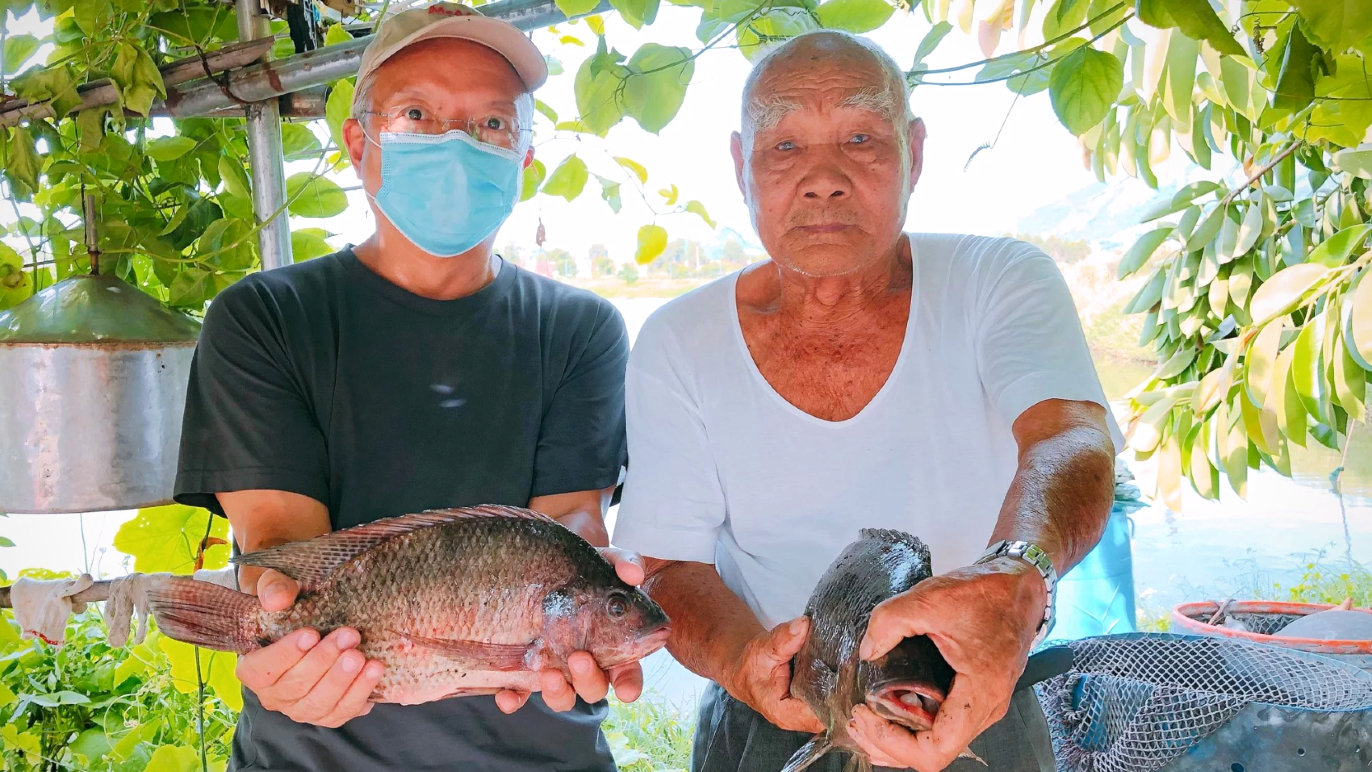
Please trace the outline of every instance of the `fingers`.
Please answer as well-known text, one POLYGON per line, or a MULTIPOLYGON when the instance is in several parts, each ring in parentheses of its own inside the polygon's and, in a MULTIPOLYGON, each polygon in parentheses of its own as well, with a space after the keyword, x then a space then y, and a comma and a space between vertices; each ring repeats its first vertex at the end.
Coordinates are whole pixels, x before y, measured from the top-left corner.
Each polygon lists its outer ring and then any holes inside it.
POLYGON ((367 663, 360 674, 354 679, 329 715, 317 723, 322 726, 337 727, 352 719, 369 713, 374 705, 368 700, 384 673, 384 666, 379 662, 373 661, 367 663))
MULTIPOLYGON (((269 689, 258 692, 258 696, 269 709, 280 710, 304 698, 336 664, 343 652, 352 650, 360 641, 358 633, 350 628, 339 628, 328 635, 308 652, 300 661, 283 673, 269 689)), ((356 658, 351 658, 353 670, 347 681, 361 669, 361 653, 354 653, 356 658)), ((323 716, 328 711, 320 711, 319 716, 323 716)))
POLYGON ((935 719, 930 735, 937 750, 951 761, 988 727, 1007 713, 1011 694, 998 684, 986 679, 976 679, 959 673, 954 679, 952 686, 935 719))
POLYGON ((290 607, 294 603, 299 591, 298 583, 294 580, 277 571, 268 569, 262 573, 258 580, 257 587, 258 598, 263 609, 267 611, 280 611, 290 607))
POLYGON ((885 601, 877 606, 870 617, 866 632, 859 648, 859 656, 865 660, 874 660, 886 654, 905 638, 927 633, 920 617, 923 611, 922 597, 915 588, 885 601))
POLYGON ((331 665, 302 697, 282 712, 297 722, 323 725, 333 712, 366 664, 365 656, 353 648, 340 653, 331 665))
POLYGON ((621 580, 630 585, 636 587, 642 584, 646 576, 646 572, 640 555, 636 552, 610 547, 600 549, 600 553, 614 565, 617 574, 621 580))
POLYGON ((644 681, 642 669, 638 661, 613 668, 609 675, 617 699, 622 702, 627 703, 637 700, 642 695, 644 681))
POLYGON ((310 629, 303 629, 294 632, 269 645, 238 658, 236 672, 239 681, 250 690, 259 695, 274 685, 282 675, 302 660, 319 641, 319 633, 310 629))
POLYGON ((778 701, 771 711, 772 722, 781 728, 791 731, 814 733, 822 733, 825 728, 808 705, 802 700, 788 696, 778 701))
POLYGON ((848 729, 849 735, 869 756, 875 765, 896 768, 911 768, 925 772, 940 772, 957 756, 956 751, 946 756, 935 747, 929 732, 913 734, 902 727, 882 719, 864 705, 858 705, 853 710, 848 729))
POLYGON ((771 631, 765 656, 772 660, 769 664, 774 665, 789 662, 804 644, 809 630, 809 619, 802 616, 778 626, 771 631))
POLYGON ((498 708, 503 712, 507 714, 511 714, 515 712, 525 704, 529 698, 530 693, 525 691, 508 690, 504 690, 497 693, 494 698, 498 708))
POLYGON ((543 701, 553 710, 557 712, 565 712, 575 707, 577 692, 560 671, 548 669, 540 673, 541 692, 543 701))

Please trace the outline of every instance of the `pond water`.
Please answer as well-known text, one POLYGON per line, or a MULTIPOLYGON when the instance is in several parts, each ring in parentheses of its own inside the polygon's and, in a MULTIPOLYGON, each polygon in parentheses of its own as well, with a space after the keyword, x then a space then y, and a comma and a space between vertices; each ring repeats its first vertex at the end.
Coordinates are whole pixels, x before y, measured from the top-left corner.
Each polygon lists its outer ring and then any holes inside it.
MULTIPOLYGON (((1342 503, 1331 487, 1328 473, 1339 465, 1338 455, 1321 447, 1293 452, 1293 477, 1289 479, 1266 469, 1251 474, 1247 502, 1226 489, 1219 502, 1208 502, 1187 489, 1180 514, 1156 504, 1133 513, 1133 558, 1140 617, 1159 614, 1183 601, 1250 595, 1253 587, 1270 588, 1275 581, 1289 586, 1300 578, 1308 563, 1316 559, 1335 570, 1351 561, 1372 563, 1372 430, 1355 436, 1342 484, 1345 492, 1342 503)), ((0 550, 0 568, 13 576, 18 569, 33 566, 117 575, 127 570, 110 545, 117 528, 133 513, 114 512, 66 516, 13 515, 0 522, 0 532, 19 546, 0 550)), ((650 697, 684 706, 694 702, 705 682, 673 661, 664 651, 646 661, 645 675, 650 697)), ((1148 373, 1145 365, 1101 360, 1102 380, 1116 397, 1148 373)), ((649 314, 666 301, 655 299, 624 299, 616 301, 634 338, 649 314)), ((1153 476, 1151 465, 1129 462, 1142 491, 1151 492, 1153 476)))

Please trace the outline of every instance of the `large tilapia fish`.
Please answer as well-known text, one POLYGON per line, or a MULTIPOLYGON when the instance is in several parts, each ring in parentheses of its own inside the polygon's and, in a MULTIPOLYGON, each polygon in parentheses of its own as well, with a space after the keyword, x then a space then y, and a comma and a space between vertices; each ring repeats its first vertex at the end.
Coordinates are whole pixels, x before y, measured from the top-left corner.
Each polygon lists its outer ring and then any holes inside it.
POLYGON ((576 650, 588 651, 604 669, 639 659, 664 646, 670 625, 662 609, 644 593, 620 580, 611 564, 586 541, 552 519, 533 511, 500 506, 434 511, 381 520, 303 541, 241 555, 235 563, 274 569, 299 581, 301 592, 290 610, 263 612, 255 596, 184 578, 166 578, 149 591, 150 607, 161 631, 175 639, 214 649, 247 653, 306 626, 325 634, 344 625, 360 631, 360 652, 385 664, 385 673, 371 697, 376 702, 415 704, 456 696, 494 693, 504 688, 539 691, 539 669, 554 668, 567 673, 566 657, 576 650))
POLYGON ((853 707, 864 704, 880 717, 918 732, 930 728, 955 674, 931 640, 923 635, 906 639, 878 661, 861 661, 858 651, 872 611, 880 603, 907 590, 932 575, 929 548, 917 538, 895 530, 862 529, 859 539, 847 547, 821 577, 804 610, 810 621, 809 637, 793 659, 791 693, 805 701, 828 730, 799 749, 782 772, 799 772, 835 748, 853 754, 846 769, 865 772, 872 767, 846 731, 853 707))

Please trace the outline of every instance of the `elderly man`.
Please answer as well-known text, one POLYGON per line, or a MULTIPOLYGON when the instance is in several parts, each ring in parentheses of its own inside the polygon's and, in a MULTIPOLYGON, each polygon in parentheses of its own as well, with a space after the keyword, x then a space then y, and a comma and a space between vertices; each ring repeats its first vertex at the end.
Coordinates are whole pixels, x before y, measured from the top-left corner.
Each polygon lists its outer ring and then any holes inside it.
MULTIPOLYGON (((875 660, 906 636, 929 635, 957 674, 932 730, 913 735, 859 706, 849 731, 878 765, 922 770, 983 769, 974 760, 954 760, 968 745, 997 772, 1054 768, 1044 721, 1031 694, 1011 695, 1029 650, 1051 621, 1051 584, 1096 544, 1112 501, 1113 449, 1120 446, 1067 289, 1051 259, 1016 240, 902 233, 909 200, 922 168, 925 125, 909 116, 904 74, 877 46, 843 33, 821 32, 795 38, 757 62, 745 88, 742 132, 731 139, 737 179, 769 258, 666 305, 646 322, 628 364, 626 397, 631 461, 614 543, 645 555, 650 592, 675 620, 669 649, 685 666, 714 681, 702 707, 692 766, 698 771, 774 771, 820 727, 809 707, 789 694, 790 660, 808 632, 803 607, 820 574, 862 528, 895 528, 920 536, 931 548, 937 577, 881 605, 872 616, 860 656, 875 660)), ((812 769, 838 770, 843 758, 834 753, 812 769)))
MULTIPOLYGON (((532 91, 547 78, 543 56, 516 28, 458 5, 440 4, 390 17, 365 53, 344 140, 376 217, 376 232, 362 244, 294 266, 249 276, 220 295, 209 309, 193 366, 183 431, 177 499, 228 515, 240 549, 253 550, 428 508, 497 503, 526 506, 550 514, 598 546, 609 543, 601 516, 624 463, 623 382, 628 343, 622 319, 608 302, 509 265, 491 251, 497 230, 519 199, 522 169, 531 162, 532 91)), ((602 674, 587 652, 573 654, 571 686, 557 672, 544 672, 541 697, 507 692, 413 706, 368 703, 383 666, 357 652, 358 632, 345 627, 324 635, 304 629, 240 659, 237 673, 247 689, 230 768, 260 770, 461 770, 466 771, 613 770, 613 761, 600 728, 609 679, 621 699, 635 699, 642 686, 637 665, 602 674)), ((240 583, 270 611, 289 607, 298 589, 281 573, 244 570, 240 583)), ((642 566, 610 551, 624 580, 642 582, 642 566)))

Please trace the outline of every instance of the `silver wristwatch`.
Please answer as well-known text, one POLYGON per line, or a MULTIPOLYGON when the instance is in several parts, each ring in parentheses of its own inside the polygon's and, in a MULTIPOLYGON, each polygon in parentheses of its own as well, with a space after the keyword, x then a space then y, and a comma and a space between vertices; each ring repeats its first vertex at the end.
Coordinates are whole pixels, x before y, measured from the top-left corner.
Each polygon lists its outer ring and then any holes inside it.
POLYGON ((1033 566, 1041 575, 1044 581, 1047 593, 1047 600, 1043 618, 1034 638, 1033 646, 1037 647, 1047 636, 1051 629, 1054 621, 1055 592, 1058 576, 1051 560, 1045 552, 1037 546, 1029 542, 1002 540, 991 545, 974 564, 982 564, 1000 557, 1009 557, 1019 559, 1033 566))

